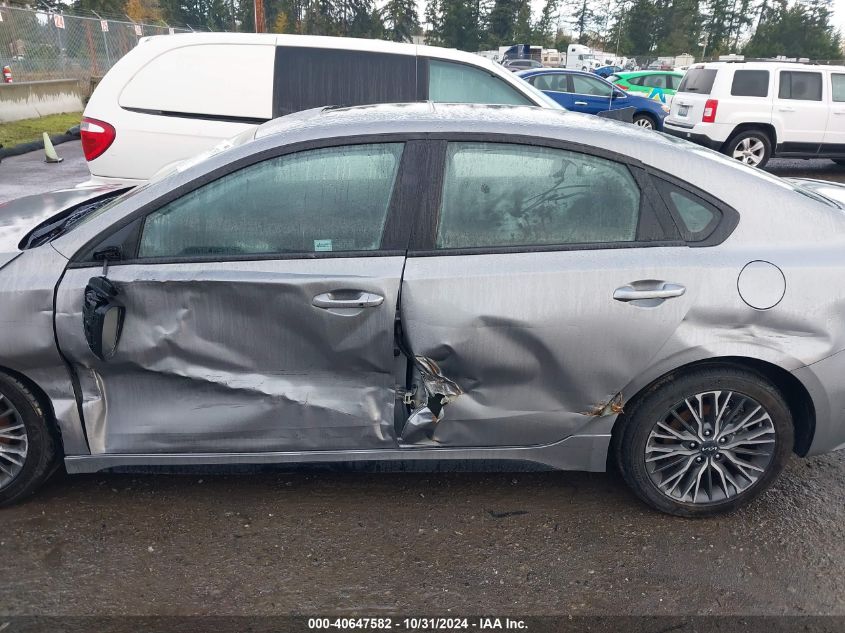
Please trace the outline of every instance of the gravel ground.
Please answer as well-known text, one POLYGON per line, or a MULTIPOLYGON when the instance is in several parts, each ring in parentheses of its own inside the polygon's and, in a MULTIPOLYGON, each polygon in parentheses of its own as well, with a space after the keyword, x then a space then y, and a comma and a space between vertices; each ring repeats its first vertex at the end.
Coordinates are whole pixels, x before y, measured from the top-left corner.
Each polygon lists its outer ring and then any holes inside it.
MULTIPOLYGON (((767 614, 772 615, 845 614, 845 455, 834 454, 805 460, 794 458, 779 482, 753 505, 731 516, 708 520, 683 520, 655 513, 636 501, 613 474, 555 473, 371 473, 325 470, 232 475, 107 475, 56 477, 32 501, 0 511, 0 552, 5 567, 0 579, 0 615, 185 615, 317 613, 380 615, 398 611, 422 614, 767 614)), ((77 142, 58 147, 66 162, 59 166, 41 166, 37 155, 6 159, 0 166, 0 201, 35 190, 69 185, 87 178, 77 142)), ((777 174, 845 180, 845 170, 827 161, 774 161, 770 169, 777 174)))

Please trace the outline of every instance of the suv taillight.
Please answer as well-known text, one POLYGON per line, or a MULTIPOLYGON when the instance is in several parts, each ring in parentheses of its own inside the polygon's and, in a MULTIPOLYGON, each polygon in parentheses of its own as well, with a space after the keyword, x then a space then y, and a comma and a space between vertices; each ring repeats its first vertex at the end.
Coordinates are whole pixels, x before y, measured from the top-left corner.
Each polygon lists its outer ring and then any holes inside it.
POLYGON ((92 118, 84 117, 81 122, 80 131, 81 141, 84 154, 87 161, 92 161, 104 153, 110 146, 113 142, 116 136, 115 128, 110 124, 106 122, 92 118))
POLYGON ((702 122, 707 123, 711 123, 715 122, 717 112, 718 104, 718 100, 712 99, 708 99, 705 104, 702 118, 702 122))

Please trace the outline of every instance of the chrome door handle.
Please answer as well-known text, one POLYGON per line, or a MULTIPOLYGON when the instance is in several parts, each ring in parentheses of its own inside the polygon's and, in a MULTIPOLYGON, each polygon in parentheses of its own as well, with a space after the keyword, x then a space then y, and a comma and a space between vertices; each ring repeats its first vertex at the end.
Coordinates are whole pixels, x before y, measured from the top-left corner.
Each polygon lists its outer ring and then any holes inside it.
POLYGON ((576 101, 575 100, 574 105, 581 106, 587 106, 588 104, 588 102, 582 101, 576 101))
POLYGON ((782 112, 793 112, 796 110, 792 107, 790 107, 782 106, 777 109, 782 112))
POLYGON ((667 299, 681 296, 685 294, 686 288, 681 285, 672 283, 662 282, 658 287, 646 289, 637 289, 631 285, 625 286, 618 288, 614 291, 613 298, 618 301, 627 302, 639 300, 656 299, 667 299))
POLYGON ((836 115, 845 115, 845 110, 835 110, 833 113, 836 115))
POLYGON ((369 292, 359 291, 335 291, 317 295, 313 297, 312 304, 316 307, 324 309, 361 308, 377 307, 383 304, 384 300, 383 296, 369 292))

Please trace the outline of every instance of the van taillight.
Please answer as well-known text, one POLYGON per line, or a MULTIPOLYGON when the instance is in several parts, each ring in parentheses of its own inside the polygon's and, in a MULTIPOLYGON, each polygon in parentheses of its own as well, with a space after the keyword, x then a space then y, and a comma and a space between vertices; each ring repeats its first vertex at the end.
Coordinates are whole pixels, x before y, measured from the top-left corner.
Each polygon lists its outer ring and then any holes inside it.
POLYGON ((110 124, 100 120, 84 117, 81 122, 80 131, 81 141, 84 154, 87 161, 92 161, 104 153, 110 146, 113 142, 116 136, 115 128, 110 124))
POLYGON ((705 104, 704 110, 703 111, 702 122, 707 123, 711 123, 715 122, 715 118, 717 113, 718 104, 718 100, 712 99, 708 99, 705 104))

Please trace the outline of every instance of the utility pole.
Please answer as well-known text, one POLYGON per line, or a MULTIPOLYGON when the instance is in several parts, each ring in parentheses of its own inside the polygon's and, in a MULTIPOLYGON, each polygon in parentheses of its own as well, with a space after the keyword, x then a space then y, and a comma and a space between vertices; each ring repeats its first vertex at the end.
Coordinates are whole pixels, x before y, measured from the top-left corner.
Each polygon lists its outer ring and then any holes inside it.
POLYGON ((263 0, 254 0, 255 33, 262 33, 266 32, 266 28, 264 6, 263 0))

